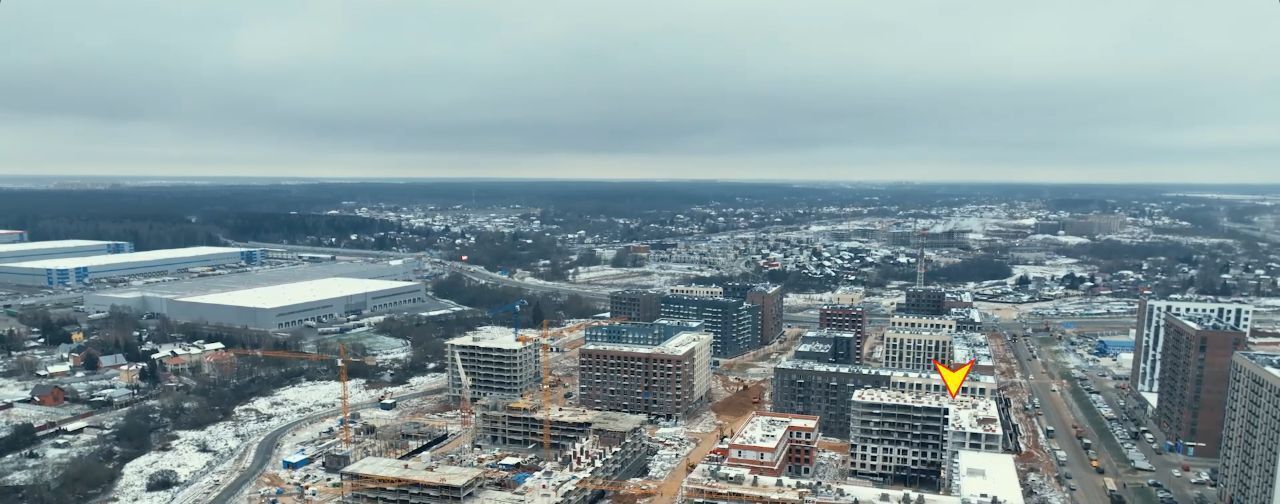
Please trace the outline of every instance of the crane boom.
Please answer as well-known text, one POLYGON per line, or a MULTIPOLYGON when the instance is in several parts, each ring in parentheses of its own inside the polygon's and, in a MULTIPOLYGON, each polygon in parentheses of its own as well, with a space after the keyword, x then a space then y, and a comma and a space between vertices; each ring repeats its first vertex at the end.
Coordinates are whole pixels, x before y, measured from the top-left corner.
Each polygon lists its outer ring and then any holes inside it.
POLYGON ((252 349, 228 348, 223 350, 229 354, 257 357, 281 358, 314 361, 335 359, 339 368, 339 379, 341 386, 342 429, 342 439, 345 447, 349 449, 351 444, 350 423, 350 410, 348 382, 348 365, 352 362, 364 362, 368 364, 374 364, 373 359, 357 359, 347 358, 345 344, 339 344, 339 356, 314 353, 252 349))

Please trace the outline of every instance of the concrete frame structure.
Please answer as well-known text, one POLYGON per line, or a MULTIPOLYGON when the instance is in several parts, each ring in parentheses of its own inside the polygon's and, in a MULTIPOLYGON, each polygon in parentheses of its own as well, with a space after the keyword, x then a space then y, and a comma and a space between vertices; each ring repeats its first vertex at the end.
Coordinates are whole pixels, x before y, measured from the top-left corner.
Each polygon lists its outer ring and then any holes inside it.
POLYGON ((942 394, 927 394, 890 390, 865 389, 854 392, 850 423, 850 475, 857 477, 886 481, 903 481, 915 478, 942 482, 957 450, 970 450, 998 453, 1002 450, 1003 433, 995 400, 966 397, 951 398, 942 394))
POLYGON ((172 273, 199 267, 212 267, 239 264, 258 264, 264 255, 263 249, 254 249, 219 247, 190 247, 186 248, 67 258, 0 264, 0 283, 47 286, 69 286, 118 277, 131 277, 172 273))
POLYGON ((317 280, 291 283, 168 300, 164 313, 172 319, 204 323, 267 329, 288 329, 301 326, 306 322, 324 322, 353 314, 379 313, 405 306, 421 304, 427 300, 424 284, 414 282, 344 278, 328 278, 317 280))
POLYGON ((462 375, 458 367, 459 357, 470 384, 470 397, 473 402, 482 398, 493 397, 514 400, 526 393, 537 390, 541 381, 540 359, 536 334, 530 332, 528 342, 517 341, 510 328, 489 326, 480 328, 472 333, 446 341, 447 374, 450 400, 454 402, 460 401, 463 387, 462 375))
MULTIPOLYGON (((793 359, 781 363, 775 368, 772 384, 772 407, 776 412, 819 416, 823 435, 848 440, 853 392, 864 389, 881 389, 917 393, 945 394, 946 390, 933 370, 927 372, 896 370, 875 367, 842 365, 793 359)), ((999 395, 997 380, 991 375, 972 372, 961 389, 959 396, 994 399, 999 395)))
POLYGON ((675 336, 656 346, 630 345, 590 342, 579 349, 579 401, 583 406, 599 410, 628 412, 669 419, 689 416, 707 402, 710 389, 711 375, 711 347, 713 335, 701 332, 687 332, 675 336))
POLYGON ((801 336, 799 344, 795 348, 793 355, 794 359, 837 364, 854 365, 862 363, 863 340, 862 335, 857 333, 826 329, 822 329, 815 331, 808 331, 801 336))
POLYGON ((1161 355, 1164 343, 1165 315, 1209 315, 1241 329, 1248 335, 1250 331, 1253 307, 1249 305, 1234 303, 1187 301, 1169 301, 1144 299, 1139 301, 1133 366, 1131 371, 1130 386, 1139 392, 1159 392, 1159 381, 1161 365, 1161 355))
POLYGON ((754 412, 728 442, 725 465, 747 469, 753 474, 769 476, 813 477, 817 457, 817 442, 821 438, 818 430, 819 418, 815 416, 765 412, 754 412))
POLYGON ((85 240, 62 240, 29 242, 21 240, 14 242, 0 242, 0 264, 4 264, 76 257, 83 257, 133 252, 133 246, 130 242, 85 240))
POLYGON ((1280 504, 1280 353, 1236 352, 1232 358, 1220 455, 1220 474, 1218 496, 1221 501, 1229 503, 1259 503, 1280 504))
POLYGON ((1159 392, 1154 419, 1168 440, 1198 444, 1185 449, 1189 456, 1216 457, 1221 444, 1231 364, 1233 353, 1244 349, 1247 342, 1246 334, 1238 328, 1220 320, 1204 316, 1170 316, 1166 315, 1160 380, 1162 386, 1159 392))
MULTIPOLYGON (((544 416, 539 405, 523 400, 509 401, 495 397, 477 402, 476 415, 476 443, 484 447, 537 453, 541 453, 544 416)), ((633 439, 644 437, 643 427, 648 419, 643 415, 601 411, 575 407, 553 407, 551 414, 551 449, 558 454, 593 436, 597 437, 601 445, 609 447, 620 446, 633 439)))
POLYGON ((818 329, 823 330, 833 330, 852 334, 856 336, 855 349, 853 353, 856 359, 852 363, 862 363, 862 355, 865 345, 868 317, 866 312, 863 308, 849 305, 825 305, 819 308, 818 329))
POLYGON ((366 457, 340 469, 341 481, 356 483, 344 497, 344 502, 355 503, 381 504, 391 502, 407 504, 459 504, 470 501, 483 484, 483 469, 441 465, 432 467, 422 462, 379 457, 366 457), (370 481, 392 483, 385 486, 368 485, 370 481))

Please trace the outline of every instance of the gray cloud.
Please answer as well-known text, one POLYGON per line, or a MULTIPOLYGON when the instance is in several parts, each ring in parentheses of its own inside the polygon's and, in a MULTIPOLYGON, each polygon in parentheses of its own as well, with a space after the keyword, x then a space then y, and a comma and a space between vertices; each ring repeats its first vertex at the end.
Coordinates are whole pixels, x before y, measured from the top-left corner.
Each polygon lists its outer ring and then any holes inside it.
POLYGON ((1280 30, 1280 7, 1262 1, 1245 4, 1136 0, 1119 5, 1033 4, 1004 0, 977 3, 709 0, 694 2, 426 2, 283 0, 271 2, 5 2, 0 9, 0 173, 385 176, 688 177, 999 180, 1280 182, 1280 30))

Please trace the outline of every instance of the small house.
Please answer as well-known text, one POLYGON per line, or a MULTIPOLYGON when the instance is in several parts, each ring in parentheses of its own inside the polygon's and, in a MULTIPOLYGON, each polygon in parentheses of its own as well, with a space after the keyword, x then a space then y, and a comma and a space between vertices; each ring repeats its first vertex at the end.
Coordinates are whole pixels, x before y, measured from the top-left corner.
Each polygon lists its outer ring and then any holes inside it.
POLYGON ((128 364, 128 362, 122 354, 117 353, 100 357, 99 360, 99 370, 104 370, 120 368, 128 364))
POLYGON ((63 404, 66 399, 66 390, 59 386, 55 385, 36 385, 29 394, 33 403, 45 406, 57 406, 63 404))

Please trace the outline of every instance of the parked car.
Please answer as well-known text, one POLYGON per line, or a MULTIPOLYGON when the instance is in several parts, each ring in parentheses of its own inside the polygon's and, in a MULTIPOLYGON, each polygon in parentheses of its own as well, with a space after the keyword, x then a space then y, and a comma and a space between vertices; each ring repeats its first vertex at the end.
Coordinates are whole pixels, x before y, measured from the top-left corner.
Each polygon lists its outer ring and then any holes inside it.
POLYGON ((1175 468, 1171 470, 1171 475, 1175 478, 1181 478, 1183 474, 1181 470, 1175 468))

